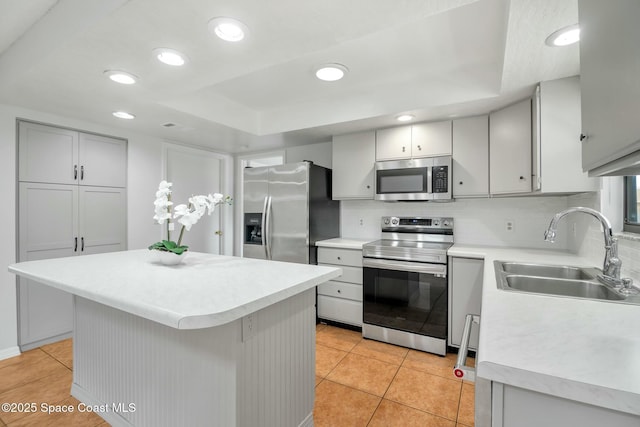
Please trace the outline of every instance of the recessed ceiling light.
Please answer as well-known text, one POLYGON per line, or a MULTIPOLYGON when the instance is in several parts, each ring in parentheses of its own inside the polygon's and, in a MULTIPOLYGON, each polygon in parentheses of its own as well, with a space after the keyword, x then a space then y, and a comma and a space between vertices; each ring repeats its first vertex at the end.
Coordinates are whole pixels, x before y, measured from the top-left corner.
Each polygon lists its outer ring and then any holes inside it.
POLYGON ((134 117, 136 116, 132 114, 127 112, 121 111, 117 111, 112 113, 113 115, 114 116, 121 119, 128 119, 128 120, 136 118, 134 117))
POLYGON ((405 115, 400 115, 396 117, 396 120, 403 122, 414 120, 415 116, 408 114, 403 114, 405 115))
POLYGON ((136 83, 137 79, 137 76, 127 72, 119 70, 107 70, 103 73, 113 81, 122 84, 126 84, 128 85, 136 83))
POLYGON ((154 56, 160 61, 166 64, 174 66, 180 66, 184 65, 187 59, 185 55, 173 49, 165 48, 157 48, 153 50, 154 56))
POLYGON ((555 47, 566 46, 578 42, 580 38, 580 30, 578 24, 574 24, 560 29, 554 32, 546 38, 545 43, 550 46, 555 47))
POLYGON ((336 81, 342 79, 348 71, 347 67, 341 64, 332 63, 323 65, 316 69, 315 75, 319 79, 325 81, 336 81))
POLYGON ((211 19, 208 23, 209 32, 226 41, 235 42, 243 40, 248 33, 248 27, 244 24, 236 19, 225 17, 218 17, 211 19))

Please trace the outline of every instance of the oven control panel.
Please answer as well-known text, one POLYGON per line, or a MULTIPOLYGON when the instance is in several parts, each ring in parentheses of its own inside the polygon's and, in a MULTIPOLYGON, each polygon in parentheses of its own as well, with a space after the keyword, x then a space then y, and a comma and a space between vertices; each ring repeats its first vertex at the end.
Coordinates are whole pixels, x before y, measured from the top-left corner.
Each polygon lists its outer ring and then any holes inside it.
POLYGON ((388 231, 401 229, 406 230, 412 230, 416 231, 428 229, 453 229, 453 218, 447 217, 402 217, 386 216, 381 218, 381 227, 382 231, 388 231))

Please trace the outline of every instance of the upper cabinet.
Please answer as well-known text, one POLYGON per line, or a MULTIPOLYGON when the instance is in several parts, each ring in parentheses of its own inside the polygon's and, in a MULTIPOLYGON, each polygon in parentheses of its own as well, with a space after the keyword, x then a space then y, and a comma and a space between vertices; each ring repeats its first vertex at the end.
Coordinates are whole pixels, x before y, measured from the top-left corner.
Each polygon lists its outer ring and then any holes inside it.
POLYGON ((619 175, 640 173, 640 121, 637 113, 640 109, 640 44, 640 27, 637 22, 640 15, 640 2, 636 0, 621 0, 613 3, 597 0, 579 0, 581 89, 582 93, 582 168, 596 175, 619 175), (634 170, 624 170, 636 166, 634 170))
POLYGON ((124 140, 83 133, 72 130, 52 127, 29 122, 21 121, 19 125, 19 180, 25 182, 43 182, 61 184, 76 184, 97 186, 126 187, 127 144, 124 140))
POLYGON ((368 131, 353 134, 334 136, 332 147, 332 196, 333 200, 348 199, 374 199, 374 167, 376 154, 375 131, 368 131))
POLYGON ((376 131, 376 160, 380 161, 402 159, 451 155, 452 146, 451 142, 452 138, 451 121, 424 123, 411 126, 403 126, 394 128, 384 129, 376 131))
POLYGON ((580 79, 575 76, 540 83, 536 91, 534 106, 534 129, 535 133, 534 142, 534 189, 543 193, 570 193, 592 191, 598 190, 599 182, 598 178, 589 178, 587 174, 582 171, 581 160, 581 145, 579 138, 581 128, 580 89, 580 79))
POLYGON ((531 99, 528 98, 517 103, 491 113, 489 129, 490 159, 490 194, 499 194, 527 193, 532 191, 531 178, 532 163, 531 152, 532 143, 531 114, 531 99))
POLYGON ((489 193, 489 142, 488 115, 453 120, 452 172, 453 174, 452 185, 453 197, 487 197, 489 193))

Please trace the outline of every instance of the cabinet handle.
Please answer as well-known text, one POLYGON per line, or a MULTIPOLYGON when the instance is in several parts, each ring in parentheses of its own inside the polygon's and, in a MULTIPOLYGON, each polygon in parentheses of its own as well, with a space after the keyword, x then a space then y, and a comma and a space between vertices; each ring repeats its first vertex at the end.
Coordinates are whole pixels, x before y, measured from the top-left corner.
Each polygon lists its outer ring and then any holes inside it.
POLYGON ((81 237, 81 251, 84 251, 84 237, 81 237))
POLYGON ((84 178, 84 166, 81 166, 80 171, 80 180, 83 180, 84 178))
POLYGON ((421 151, 421 146, 419 145, 417 145, 418 150, 421 151))
POLYGON ((463 181, 461 181, 460 180, 459 185, 463 185, 463 181))
POLYGON ((336 258, 339 260, 341 260, 341 257, 339 256, 336 258))
POLYGON ((588 136, 582 133, 581 133, 579 137, 579 139, 581 142, 589 138, 588 137, 588 136))
POLYGON ((402 147, 402 152, 405 152, 405 146, 402 147))
POLYGON ((524 180, 525 179, 524 176, 520 176, 519 178, 520 180, 524 180))
POLYGON ((339 289, 336 291, 339 293, 341 293, 341 290, 339 289))
POLYGON ((74 180, 77 180, 78 174, 78 169, 77 165, 74 165, 74 180))
POLYGON ((75 243, 74 244, 74 252, 77 252, 78 244, 78 239, 76 236, 74 239, 75 243))
POLYGON ((370 189, 370 185, 367 185, 366 188, 369 189, 370 189))

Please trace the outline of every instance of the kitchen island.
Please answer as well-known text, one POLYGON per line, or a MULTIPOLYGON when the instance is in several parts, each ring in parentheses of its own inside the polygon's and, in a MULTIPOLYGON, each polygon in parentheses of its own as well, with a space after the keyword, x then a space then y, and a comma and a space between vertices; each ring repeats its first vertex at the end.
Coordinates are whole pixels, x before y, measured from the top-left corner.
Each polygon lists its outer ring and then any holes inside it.
POLYGON ((640 334, 638 330, 640 306, 613 302, 502 290, 497 287, 494 260, 593 267, 586 259, 566 252, 549 250, 471 246, 455 244, 448 252, 449 256, 484 259, 484 270, 479 345, 476 361, 476 377, 492 382, 492 426, 517 427, 574 425, 589 426, 640 426, 640 364, 636 362, 640 356, 640 334))
POLYGON ((114 426, 272 426, 312 426, 315 376, 315 286, 342 274, 339 268, 326 267, 195 253, 190 253, 182 264, 167 267, 155 261, 147 249, 18 263, 9 266, 10 272, 74 294, 73 373, 72 395, 95 408, 97 413, 114 426))

